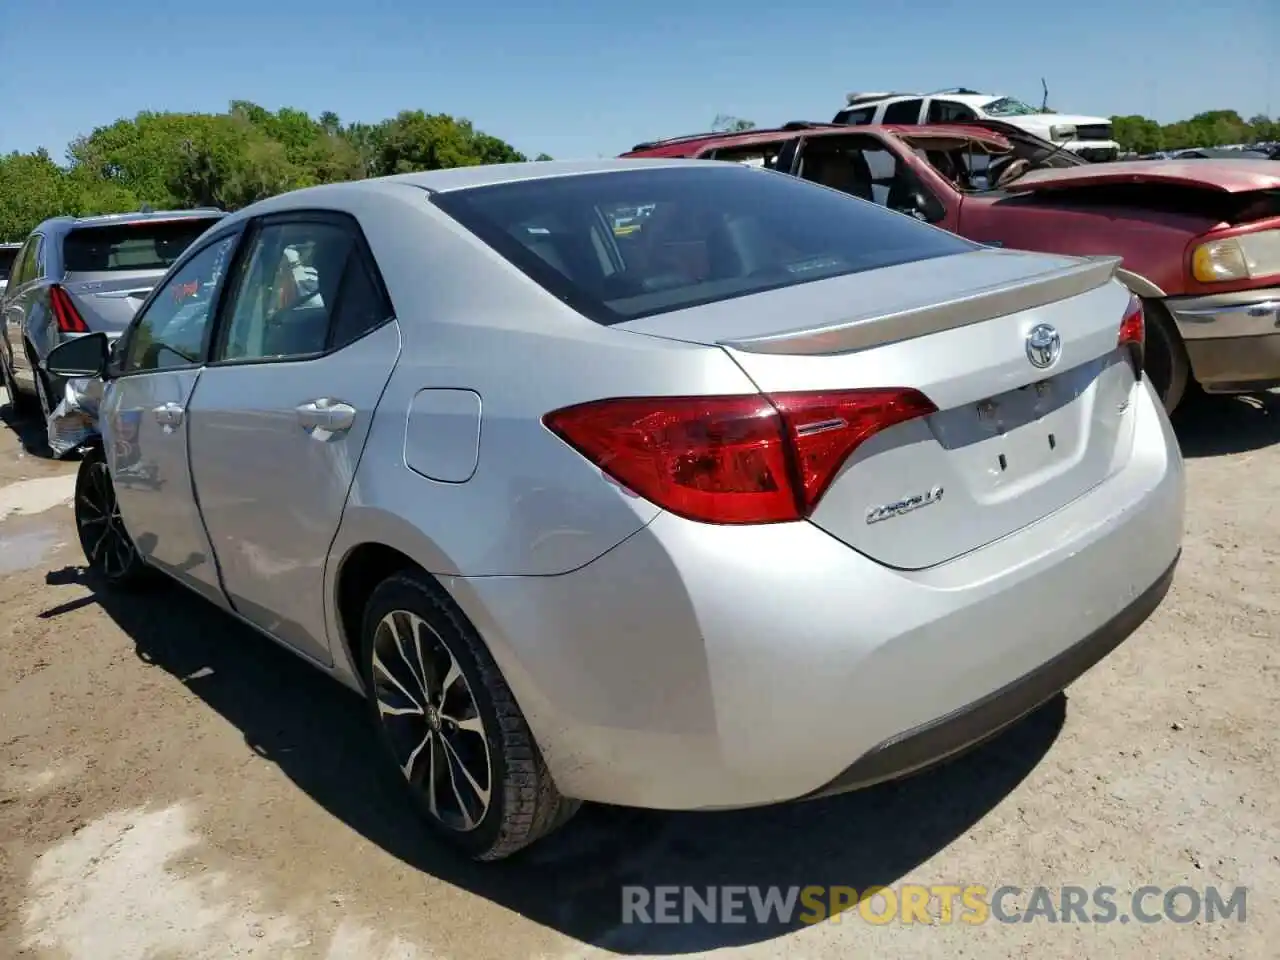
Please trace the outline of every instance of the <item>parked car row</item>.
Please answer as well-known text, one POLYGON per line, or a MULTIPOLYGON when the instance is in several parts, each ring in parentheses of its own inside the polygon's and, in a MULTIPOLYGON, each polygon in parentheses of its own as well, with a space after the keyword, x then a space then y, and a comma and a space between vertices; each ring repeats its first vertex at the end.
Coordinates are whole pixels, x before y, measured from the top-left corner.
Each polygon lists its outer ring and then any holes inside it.
POLYGON ((1280 386, 1280 166, 1269 160, 1214 160, 1089 163, 1077 154, 1005 122, 979 119, 962 124, 849 126, 795 122, 779 128, 732 134, 708 133, 638 144, 625 157, 681 157, 749 162, 844 191, 987 245, 1077 256, 1121 257, 1117 277, 1144 302, 1147 327, 1146 371, 1168 411, 1173 412, 1191 387, 1221 394, 1280 386))
MULTIPOLYGON (((1185 478, 1176 439, 1144 364, 1146 319, 1162 324, 1169 291, 1134 297, 1139 263, 1010 249, 1061 232, 1083 247, 1102 235, 1092 221, 1130 208, 1154 246, 1186 245, 1199 227, 1175 184, 1164 201, 1125 199, 1136 185, 1085 181, 1099 169, 1016 128, 803 126, 648 146, 639 159, 473 167, 308 188, 231 213, 154 214, 44 225, 24 247, 5 301, 8 352, 27 352, 17 391, 91 401, 99 435, 85 450, 73 502, 87 564, 106 586, 132 589, 159 571, 366 696, 382 754, 439 836, 476 859, 501 859, 561 826, 584 800, 667 809, 720 809, 828 795, 911 773, 989 738, 1040 705, 1121 643, 1162 602, 1180 554, 1185 478)), ((1204 192, 1245 226, 1228 236, 1251 238, 1253 188, 1234 181, 1204 192)), ((1232 251, 1220 245, 1195 261, 1230 271, 1232 251)), ((1238 241, 1256 269, 1267 250, 1238 241)))

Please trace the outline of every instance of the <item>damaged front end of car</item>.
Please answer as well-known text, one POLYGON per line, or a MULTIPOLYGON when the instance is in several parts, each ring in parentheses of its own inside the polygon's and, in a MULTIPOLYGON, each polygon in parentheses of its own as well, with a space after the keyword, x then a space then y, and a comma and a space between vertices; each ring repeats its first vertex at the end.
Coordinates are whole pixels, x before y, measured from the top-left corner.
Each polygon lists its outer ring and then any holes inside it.
POLYGON ((105 384, 101 377, 83 377, 66 380, 62 396, 47 420, 48 445, 55 458, 63 458, 95 442, 100 437, 98 414, 105 384))

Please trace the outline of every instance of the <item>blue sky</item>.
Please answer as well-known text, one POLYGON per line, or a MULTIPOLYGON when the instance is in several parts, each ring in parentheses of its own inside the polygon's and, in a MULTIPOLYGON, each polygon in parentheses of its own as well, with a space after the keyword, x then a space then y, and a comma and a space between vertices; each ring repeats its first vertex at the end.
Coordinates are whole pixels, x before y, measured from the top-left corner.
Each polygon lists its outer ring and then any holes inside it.
POLYGON ((649 0, 641 3, 387 0, 224 0, 214 4, 132 0, 14 0, 0 26, 0 152, 46 147, 60 160, 71 137, 143 109, 219 111, 232 99, 336 113, 345 120, 376 120, 410 107, 464 116, 531 155, 544 150, 557 158, 611 156, 646 138, 705 130, 718 112, 770 124, 795 119, 830 120, 849 89, 933 89, 963 85, 1039 103, 1041 76, 1048 78, 1051 105, 1061 111, 1104 115, 1142 113, 1167 123, 1207 109, 1234 108, 1245 116, 1280 108, 1280 0, 1220 0, 1211 5, 1173 0, 1071 0, 1061 3, 991 0, 966 4, 931 0, 794 4, 753 0, 649 0))

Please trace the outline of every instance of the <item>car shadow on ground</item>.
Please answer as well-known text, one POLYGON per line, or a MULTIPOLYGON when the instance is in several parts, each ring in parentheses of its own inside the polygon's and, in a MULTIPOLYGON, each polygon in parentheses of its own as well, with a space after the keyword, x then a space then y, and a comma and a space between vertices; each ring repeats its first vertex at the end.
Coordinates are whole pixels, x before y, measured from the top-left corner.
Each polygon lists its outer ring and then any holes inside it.
MULTIPOLYGON (((622 924, 622 887, 629 885, 801 887, 814 884, 865 888, 894 883, 968 830, 1028 775, 1055 740, 1064 722, 1066 698, 1061 695, 990 743, 946 765, 904 781, 830 799, 737 812, 676 814, 587 805, 566 828, 505 862, 482 865, 464 861, 432 842, 399 786, 382 772, 359 697, 179 587, 162 583, 142 598, 100 592, 82 568, 70 567, 47 575, 50 583, 84 583, 96 593, 42 613, 51 619, 72 608, 98 603, 134 641, 139 658, 164 669, 242 733, 251 749, 273 762, 323 808, 403 862, 579 940, 629 954, 678 954, 769 940, 802 926, 801 908, 788 921, 652 925, 622 924)), ((839 730, 814 730, 814 736, 839 737, 839 730)))
POLYGON ((1200 394, 1190 397, 1174 412, 1173 423, 1184 458, 1199 458, 1244 453, 1280 443, 1280 394, 1271 392, 1237 395, 1216 395, 1200 394))
POLYGON ((52 456, 48 441, 47 428, 41 423, 39 417, 19 415, 11 403, 7 402, 0 406, 0 423, 12 430, 23 450, 28 455, 50 460, 52 456))

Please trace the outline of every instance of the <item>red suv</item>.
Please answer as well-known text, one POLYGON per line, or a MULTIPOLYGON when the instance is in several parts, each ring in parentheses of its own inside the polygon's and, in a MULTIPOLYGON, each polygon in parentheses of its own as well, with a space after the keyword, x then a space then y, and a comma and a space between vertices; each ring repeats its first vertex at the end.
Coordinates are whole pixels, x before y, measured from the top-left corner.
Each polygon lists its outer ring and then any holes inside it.
POLYGON ((622 156, 715 159, 749 163, 808 179, 921 219, 983 244, 1080 256, 1117 256, 1123 259, 1118 276, 1145 301, 1147 321, 1146 371, 1168 410, 1173 411, 1191 385, 1225 394, 1280 386, 1280 164, 1267 160, 1142 161, 1095 164, 1003 122, 982 121, 953 125, 871 126, 801 123, 734 134, 707 133, 640 144, 622 156))

